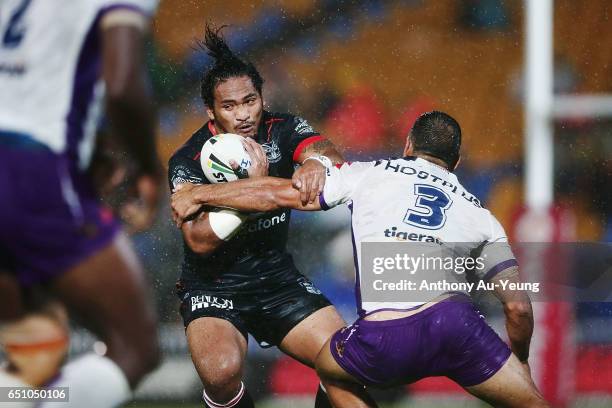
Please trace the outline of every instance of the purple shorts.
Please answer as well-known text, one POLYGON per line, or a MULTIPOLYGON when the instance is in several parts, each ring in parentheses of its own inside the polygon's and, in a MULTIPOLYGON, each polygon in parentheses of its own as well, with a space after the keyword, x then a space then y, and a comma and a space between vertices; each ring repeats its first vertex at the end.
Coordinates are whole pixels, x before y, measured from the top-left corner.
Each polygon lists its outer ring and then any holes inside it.
POLYGON ((35 142, 26 143, 11 141, 10 136, 0 135, 0 269, 14 273, 22 286, 26 287, 47 282, 66 271, 111 242, 118 231, 119 225, 110 211, 102 207, 92 185, 86 175, 74 169, 65 156, 57 155, 35 142))
POLYGON ((480 384, 496 373, 511 355, 511 350, 493 330, 467 296, 454 296, 411 316, 392 320, 378 321, 357 320, 354 324, 335 333, 331 339, 330 350, 336 361, 343 369, 364 384, 384 387, 411 383, 430 376, 446 376, 465 387, 480 384))

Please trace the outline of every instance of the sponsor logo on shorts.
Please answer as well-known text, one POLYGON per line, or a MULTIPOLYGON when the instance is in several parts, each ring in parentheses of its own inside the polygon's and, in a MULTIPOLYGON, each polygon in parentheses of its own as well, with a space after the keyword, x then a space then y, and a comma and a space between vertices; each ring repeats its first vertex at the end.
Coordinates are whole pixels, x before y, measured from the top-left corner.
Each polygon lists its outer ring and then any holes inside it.
POLYGON ((338 355, 338 356, 342 358, 345 347, 345 342, 343 341, 336 341, 335 344, 335 348, 338 355))
POLYGON ((356 325, 352 325, 347 327, 346 326, 346 330, 350 330, 348 334, 345 339, 345 341, 348 341, 357 330, 358 326, 356 325))
POLYGON ((335 342, 335 348, 338 355, 338 356, 342 358, 346 345, 346 344, 350 338, 356 331, 358 327, 357 325, 353 325, 342 328, 339 333, 346 336, 342 339, 335 342), (350 333, 346 334, 347 330, 350 333))
POLYGON ((199 295, 195 296, 191 296, 191 308, 192 312, 199 309, 207 308, 212 307, 220 309, 225 309, 229 310, 233 309, 233 301, 228 299, 207 295, 199 295))
POLYGON ((303 279, 301 279, 298 283, 309 293, 317 295, 319 295, 322 293, 319 289, 315 287, 313 283, 307 280, 303 279))

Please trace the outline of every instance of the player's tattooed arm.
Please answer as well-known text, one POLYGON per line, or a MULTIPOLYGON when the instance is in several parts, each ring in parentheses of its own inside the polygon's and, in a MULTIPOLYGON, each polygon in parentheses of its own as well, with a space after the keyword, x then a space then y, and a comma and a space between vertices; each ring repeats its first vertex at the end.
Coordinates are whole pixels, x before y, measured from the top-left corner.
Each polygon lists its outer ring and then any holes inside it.
POLYGON ((340 164, 344 162, 342 155, 338 151, 334 144, 328 139, 322 139, 317 141, 316 141, 305 147, 298 158, 298 163, 303 164, 305 160, 309 157, 318 156, 326 156, 331 160, 333 164, 340 164))
POLYGON ((299 191, 293 188, 290 180, 271 177, 261 177, 252 179, 245 179, 233 182, 213 185, 191 185, 183 187, 173 194, 171 203, 172 209, 178 224, 196 212, 201 206, 230 208, 243 212, 259 212, 270 211, 282 208, 289 208, 308 211, 321 210, 319 200, 305 205, 301 202, 299 191))
POLYGON ((496 284, 495 294, 503 305, 506 318, 506 328, 510 342, 511 349, 521 362, 526 363, 528 359, 531 339, 534 325, 532 307, 530 299, 528 295, 525 291, 517 291, 503 290, 503 286, 499 282, 506 281, 516 283, 520 283, 518 267, 511 267, 501 272, 494 277, 491 282, 496 284))
POLYGON ((327 139, 322 139, 316 141, 305 147, 297 159, 297 162, 301 164, 292 177, 293 186, 300 191, 300 197, 303 205, 315 202, 318 194, 322 193, 325 182, 325 166, 316 160, 306 160, 309 158, 320 156, 324 156, 330 159, 333 164, 338 164, 344 161, 342 156, 337 150, 333 143, 327 139))
POLYGON ((201 211, 191 219, 181 224, 181 230, 186 243, 191 249, 194 252, 202 256, 207 256, 213 252, 225 242, 216 235, 212 229, 210 224, 208 212, 201 211))
MULTIPOLYGON (((204 256, 206 256, 213 252, 225 242, 217 236, 211 226, 210 219, 210 214, 203 209, 201 204, 184 212, 186 216, 179 218, 178 214, 173 207, 172 212, 173 219, 176 224, 181 230, 185 242, 191 249, 195 253, 204 256)), ((199 184, 185 181, 178 183, 176 177, 171 184, 175 186, 173 192, 179 191, 184 188, 186 192, 192 189, 199 184)), ((183 173, 183 177, 187 176, 183 173)))

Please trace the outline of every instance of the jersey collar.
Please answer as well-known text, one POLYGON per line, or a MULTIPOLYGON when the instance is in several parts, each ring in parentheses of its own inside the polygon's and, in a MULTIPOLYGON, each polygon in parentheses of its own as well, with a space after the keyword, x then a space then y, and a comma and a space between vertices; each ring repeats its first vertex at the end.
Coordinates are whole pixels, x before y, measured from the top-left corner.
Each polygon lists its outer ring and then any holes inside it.
POLYGON ((213 120, 209 120, 208 124, 208 128, 212 135, 215 136, 218 134, 216 127, 214 126, 214 122, 213 120))
POLYGON ((404 159, 407 160, 415 160, 419 162, 425 163, 440 169, 447 173, 452 174, 453 174, 453 172, 444 167, 432 162, 422 158, 415 156, 405 156, 404 159))

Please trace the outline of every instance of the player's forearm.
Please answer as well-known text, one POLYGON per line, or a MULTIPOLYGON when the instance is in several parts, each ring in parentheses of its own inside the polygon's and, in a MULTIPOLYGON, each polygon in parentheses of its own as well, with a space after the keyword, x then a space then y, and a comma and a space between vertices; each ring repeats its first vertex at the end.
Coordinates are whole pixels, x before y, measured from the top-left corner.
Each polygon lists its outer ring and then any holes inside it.
POLYGON ((338 151, 332 142, 327 139, 323 139, 315 142, 305 148, 298 159, 299 164, 303 164, 305 160, 309 157, 318 156, 326 156, 331 160, 333 164, 340 164, 344 162, 344 158, 342 156, 338 151))
POLYGON ((196 199, 200 204, 215 207, 225 207, 244 212, 262 212, 276 210, 282 208, 299 208, 299 192, 293 189, 290 180, 272 177, 260 177, 258 178, 240 180, 235 182, 212 185, 201 186, 196 193, 196 199))
POLYGON ((492 280, 496 287, 495 294, 503 304, 506 321, 506 328, 512 350, 522 362, 527 361, 529 354, 529 348, 534 326, 531 302, 527 292, 521 291, 504 290, 504 285, 499 284, 503 280, 518 286, 520 284, 519 271, 517 267, 510 267, 496 275, 492 280))
POLYGON ((158 173, 160 168, 156 152, 155 137, 155 113, 151 98, 147 91, 146 76, 143 69, 142 32, 135 27, 117 26, 104 31, 103 77, 106 87, 106 110, 112 126, 130 155, 136 161, 139 171, 148 174, 158 173))
POLYGON ((224 241, 215 234, 210 225, 209 218, 209 213, 204 212, 200 214, 193 220, 187 222, 182 225, 182 230, 185 241, 192 251, 201 256, 208 256, 219 248, 224 242, 224 241))
POLYGON ((504 304, 504 311, 506 318, 506 327, 512 351, 523 362, 527 361, 529 354, 530 343, 533 332, 534 324, 531 304, 526 293, 524 297, 521 301, 512 301, 504 304))
POLYGON ((140 172, 147 174, 157 174, 160 170, 155 143, 154 130, 154 116, 153 111, 147 103, 143 105, 139 102, 140 98, 130 98, 117 96, 108 98, 107 105, 107 111, 114 130, 119 136, 127 151, 137 164, 137 167, 140 172))

